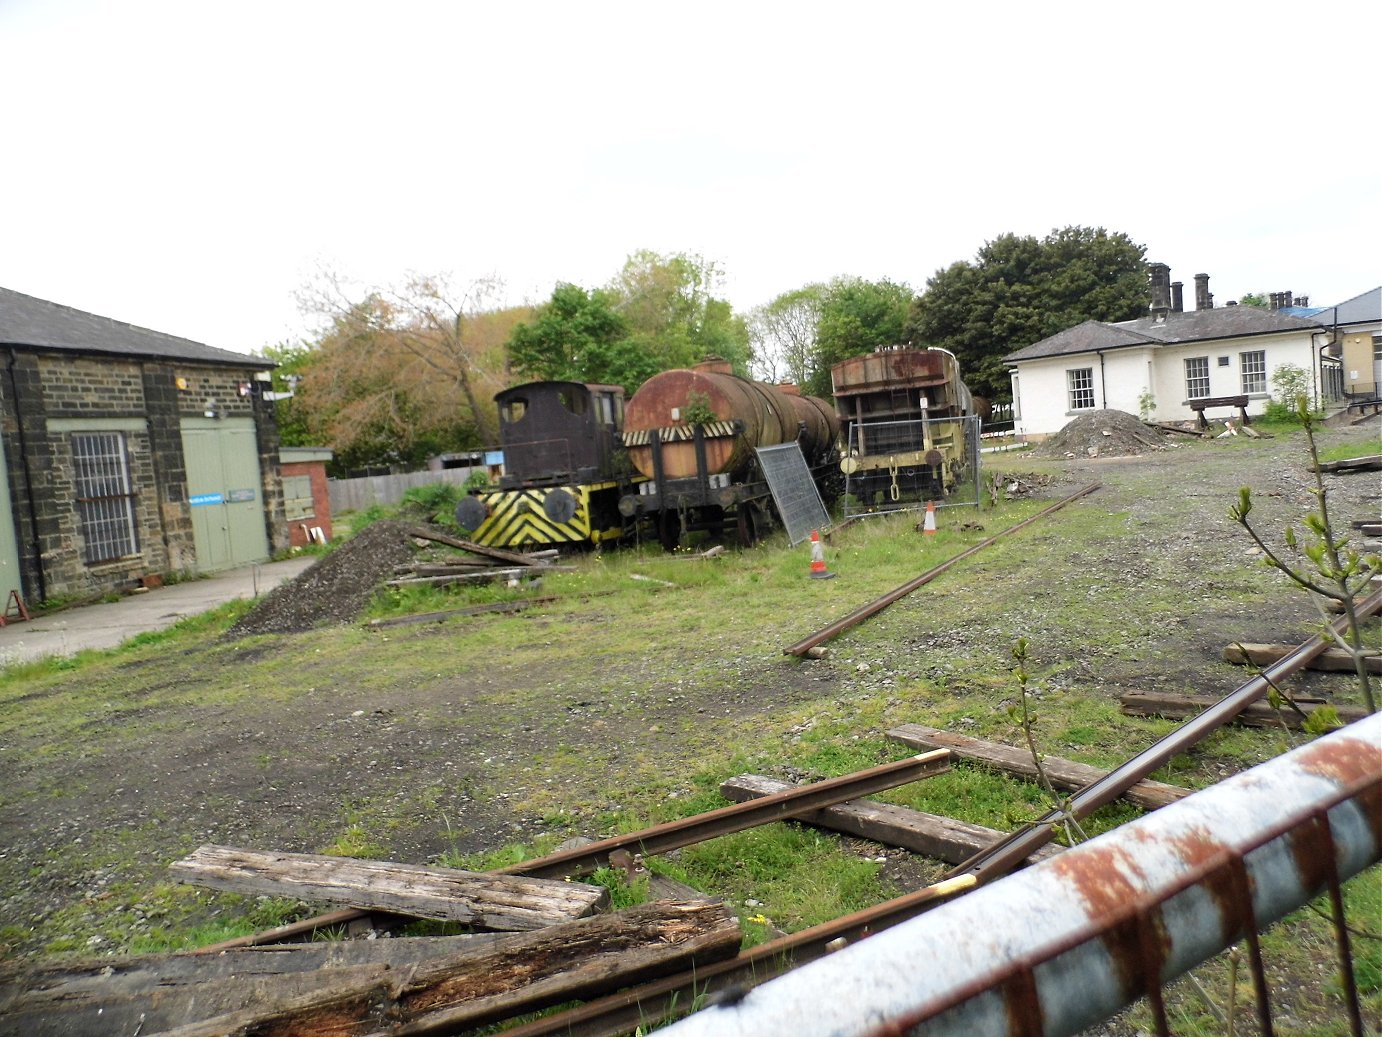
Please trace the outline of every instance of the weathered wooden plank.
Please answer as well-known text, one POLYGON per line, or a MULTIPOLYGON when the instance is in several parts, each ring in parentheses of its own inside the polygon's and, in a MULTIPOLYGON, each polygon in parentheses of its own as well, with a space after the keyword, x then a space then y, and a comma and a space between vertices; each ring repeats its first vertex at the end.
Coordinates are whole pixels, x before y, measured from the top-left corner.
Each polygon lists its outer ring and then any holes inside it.
POLYGON ((440 543, 502 562, 534 567, 544 567, 549 556, 546 551, 541 554, 526 554, 487 546, 423 527, 415 527, 408 531, 411 536, 440 543))
MULTIPOLYGON (((993 767, 1035 781, 1038 777, 1034 762, 1028 750, 982 740, 917 724, 906 724, 888 732, 889 738, 917 748, 948 748, 958 757, 993 767)), ((1043 756, 1042 766, 1054 787, 1069 791, 1077 791, 1105 776, 1107 772, 1095 767, 1057 757, 1043 756)), ((1125 792, 1123 798, 1145 809, 1152 809, 1169 804, 1189 794, 1190 790, 1152 780, 1141 780, 1125 792)))
MULTIPOLYGON (((860 799, 820 809, 795 820, 900 848, 957 865, 1001 840, 1006 833, 955 819, 864 799, 860 799)), ((721 784, 719 792, 727 798, 738 802, 794 788, 792 783, 760 775, 740 775, 721 784)), ((1049 844, 1027 859, 1031 864, 1059 853, 1060 846, 1049 844)))
POLYGON ((433 622, 440 622, 450 618, 466 617, 490 613, 518 612, 542 604, 550 603, 557 600, 557 596, 544 596, 535 598, 521 599, 505 602, 499 602, 457 609, 415 614, 413 615, 370 620, 366 625, 371 629, 376 629, 433 622))
MULTIPOLYGON (((1256 643, 1235 643, 1224 647, 1222 656, 1225 662, 1241 665, 1248 664, 1266 668, 1298 650, 1298 646, 1292 646, 1256 643)), ((1356 673, 1355 664, 1350 654, 1339 648, 1329 648, 1310 662, 1307 668, 1318 671, 1356 673)), ((1371 656, 1364 659, 1366 671, 1371 674, 1382 674, 1382 656, 1371 656)))
MULTIPOLYGON (((1181 719, 1196 716, 1219 701, 1211 697, 1167 694, 1163 693, 1129 693, 1120 697, 1121 708, 1125 714, 1143 716, 1159 716, 1171 719, 1181 719)), ((1292 709, 1284 704, 1280 711, 1273 709, 1268 703, 1259 701, 1249 705, 1233 718, 1233 723, 1251 727, 1280 727, 1283 723, 1290 729, 1301 729, 1304 720, 1292 709)), ((1360 707, 1344 705, 1334 705, 1342 725, 1346 725, 1367 716, 1367 711, 1360 707)), ((1317 701, 1298 701, 1297 705, 1307 716, 1325 704, 1317 701)))
POLYGON ((1375 454, 1329 462, 1323 462, 1318 465, 1318 471, 1333 473, 1361 471, 1371 471, 1382 470, 1382 454, 1375 454))
POLYGON ((381 982, 395 970, 426 960, 475 951, 505 937, 498 933, 484 933, 465 936, 331 941, 231 951, 212 955, 177 954, 123 957, 25 967, 0 968, 0 1037, 72 1037, 76 1035, 153 1033, 265 1003, 278 1002, 349 984, 381 982))
POLYGON ((460 922, 487 930, 530 930, 585 916, 608 905, 608 892, 604 888, 586 884, 386 862, 304 854, 268 853, 207 844, 169 868, 180 881, 235 892, 291 897, 426 918, 460 922))
POLYGON ((662 901, 500 939, 481 951, 426 961, 395 974, 386 985, 367 979, 344 984, 335 989, 206 1020, 167 1031, 167 1037, 280 1037, 326 1033, 342 1037, 379 1033, 399 1037, 406 1034, 455 1032, 575 999, 586 999, 647 979, 732 957, 738 950, 742 936, 738 923, 723 905, 700 901, 689 903, 662 901))

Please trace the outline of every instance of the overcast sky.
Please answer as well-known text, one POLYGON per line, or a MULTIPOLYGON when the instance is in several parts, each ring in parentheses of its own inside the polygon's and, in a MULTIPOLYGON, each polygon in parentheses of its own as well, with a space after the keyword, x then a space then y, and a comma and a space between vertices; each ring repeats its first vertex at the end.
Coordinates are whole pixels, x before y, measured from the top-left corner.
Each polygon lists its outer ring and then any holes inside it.
POLYGON ((636 249, 702 254, 725 273, 723 293, 740 313, 801 285, 844 275, 923 285, 928 277, 1006 232, 1040 236, 1070 224, 1125 232, 1193 292, 1193 274, 1206 271, 1218 305, 1245 292, 1293 291, 1325 306, 1381 284, 1382 156, 1376 64, 1382 5, 1335 2, 989 3, 682 3, 245 0, 219 5, 185 0, 0 0, 0 64, 4 101, 0 196, 0 286, 224 348, 250 353, 306 333, 294 293, 326 267, 364 284, 389 285, 412 271, 450 275, 459 286, 497 275, 510 303, 545 301, 558 281, 605 285, 636 249))

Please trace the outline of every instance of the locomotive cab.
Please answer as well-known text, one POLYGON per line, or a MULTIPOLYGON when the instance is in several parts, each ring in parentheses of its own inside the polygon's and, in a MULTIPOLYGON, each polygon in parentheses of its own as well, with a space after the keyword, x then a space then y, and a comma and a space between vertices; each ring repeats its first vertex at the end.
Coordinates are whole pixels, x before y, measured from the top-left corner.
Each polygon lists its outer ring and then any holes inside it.
POLYGON ((499 410, 501 443, 504 455, 504 473, 499 484, 502 489, 604 481, 615 477, 624 402, 623 387, 559 381, 525 383, 502 391, 495 396, 499 410))

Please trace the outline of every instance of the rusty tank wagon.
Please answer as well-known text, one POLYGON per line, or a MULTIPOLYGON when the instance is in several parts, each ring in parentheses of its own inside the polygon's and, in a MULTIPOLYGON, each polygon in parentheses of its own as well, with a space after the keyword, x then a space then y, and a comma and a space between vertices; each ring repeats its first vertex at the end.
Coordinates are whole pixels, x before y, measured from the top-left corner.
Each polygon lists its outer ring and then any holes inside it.
POLYGON ((754 449, 797 441, 809 468, 822 476, 834 465, 840 423, 828 402, 798 393, 795 387, 753 381, 734 375, 728 363, 714 358, 692 368, 666 371, 649 378, 627 402, 622 440, 631 464, 646 480, 621 498, 618 509, 627 519, 653 522, 658 539, 671 550, 689 530, 733 533, 743 545, 754 542, 770 522, 772 503, 770 490, 757 465, 754 449))

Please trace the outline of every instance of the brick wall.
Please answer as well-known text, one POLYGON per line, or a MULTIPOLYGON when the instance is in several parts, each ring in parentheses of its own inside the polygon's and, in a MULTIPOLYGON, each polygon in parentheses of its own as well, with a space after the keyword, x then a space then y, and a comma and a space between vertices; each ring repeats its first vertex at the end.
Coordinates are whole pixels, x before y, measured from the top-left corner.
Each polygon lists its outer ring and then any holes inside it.
POLYGON ((307 476, 311 481, 313 512, 311 516, 293 519, 287 523, 291 547, 304 547, 310 542, 308 530, 318 527, 329 542, 333 534, 331 520, 330 495, 324 462, 317 461, 303 462, 286 462, 281 466, 284 479, 295 476, 307 476))

